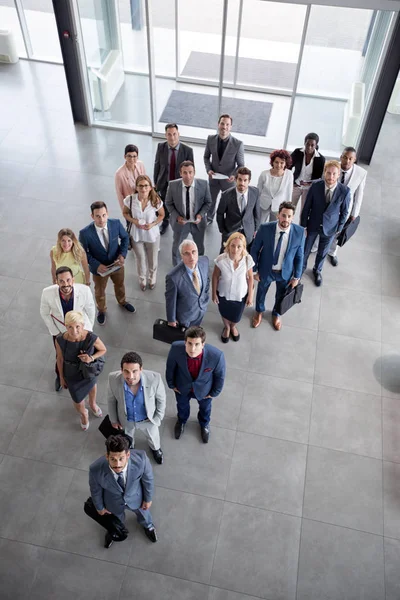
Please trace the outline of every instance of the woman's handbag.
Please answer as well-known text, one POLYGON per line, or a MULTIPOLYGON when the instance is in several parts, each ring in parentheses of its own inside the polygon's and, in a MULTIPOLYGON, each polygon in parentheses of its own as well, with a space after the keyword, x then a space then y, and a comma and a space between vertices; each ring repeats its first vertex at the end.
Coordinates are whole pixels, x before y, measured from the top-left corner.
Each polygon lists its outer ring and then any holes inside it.
MULTIPOLYGON (((134 225, 131 222, 127 221, 126 231, 127 231, 129 237, 128 250, 132 250, 133 248, 133 244, 134 242, 133 237, 131 234, 132 225, 134 225)), ((133 196, 131 194, 130 197, 130 208, 129 206, 130 213, 131 218, 132 216, 132 200, 133 196)))
MULTIPOLYGON (((105 363, 105 358, 102 356, 90 363, 86 363, 80 360, 78 368, 84 379, 92 379, 98 376, 103 370, 105 363)), ((86 353, 88 349, 91 344, 91 332, 87 336, 83 347, 80 353, 86 353)))

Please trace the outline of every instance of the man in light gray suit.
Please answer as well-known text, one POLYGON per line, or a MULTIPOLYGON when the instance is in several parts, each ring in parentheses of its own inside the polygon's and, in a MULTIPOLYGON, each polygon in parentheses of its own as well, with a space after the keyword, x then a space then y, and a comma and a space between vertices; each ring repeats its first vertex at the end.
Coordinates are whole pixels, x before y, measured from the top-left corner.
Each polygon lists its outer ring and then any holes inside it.
POLYGON ((179 246, 182 240, 187 238, 190 233, 198 248, 199 255, 204 255, 204 238, 206 227, 207 212, 211 205, 211 197, 208 182, 205 180, 195 178, 195 169, 192 161, 185 161, 181 164, 180 171, 181 179, 177 179, 169 183, 165 202, 170 215, 170 223, 174 233, 172 249, 172 262, 175 267, 181 260, 179 250, 179 246))
POLYGON ((231 234, 235 232, 240 232, 246 237, 247 249, 249 250, 260 223, 261 216, 259 194, 258 188, 249 185, 251 178, 251 171, 245 167, 241 167, 237 169, 236 178, 236 187, 226 191, 222 194, 217 213, 217 221, 219 230, 222 235, 221 253, 224 252, 224 244, 231 234))
POLYGON ((132 447, 134 447, 135 430, 140 430, 144 432, 155 460, 160 465, 163 461, 163 453, 160 446, 159 426, 165 414, 166 400, 165 389, 160 374, 152 371, 143 370, 142 358, 135 352, 128 352, 121 358, 121 371, 110 372, 108 380, 108 398, 107 396, 109 418, 113 427, 124 430, 133 440, 132 447))
POLYGON ((118 435, 112 435, 106 441, 106 455, 98 459, 89 466, 89 483, 91 496, 85 503, 84 509, 86 514, 98 522, 108 531, 105 537, 105 548, 110 548, 114 541, 122 541, 127 538, 128 531, 124 526, 126 509, 133 511, 136 515, 138 522, 144 529, 146 536, 153 542, 157 542, 157 535, 150 511, 154 489, 153 472, 146 453, 142 450, 129 450, 129 441, 125 437, 118 435))
POLYGON ((209 259, 205 256, 199 257, 197 246, 192 240, 186 239, 181 244, 179 248, 182 259, 183 260, 166 275, 166 289, 165 293, 166 303, 166 311, 168 324, 175 327, 179 324, 188 327, 194 325, 200 325, 206 311, 209 300, 209 259))
POLYGON ((234 176, 237 168, 244 166, 244 149, 243 142, 229 134, 232 127, 232 117, 227 114, 222 114, 218 121, 218 134, 208 136, 204 156, 204 162, 206 170, 209 176, 209 180, 212 202, 212 206, 208 213, 208 224, 211 224, 214 218, 216 209, 216 204, 219 193, 224 191, 234 186, 234 176), (227 179, 219 179, 213 178, 217 174, 227 175, 227 179))

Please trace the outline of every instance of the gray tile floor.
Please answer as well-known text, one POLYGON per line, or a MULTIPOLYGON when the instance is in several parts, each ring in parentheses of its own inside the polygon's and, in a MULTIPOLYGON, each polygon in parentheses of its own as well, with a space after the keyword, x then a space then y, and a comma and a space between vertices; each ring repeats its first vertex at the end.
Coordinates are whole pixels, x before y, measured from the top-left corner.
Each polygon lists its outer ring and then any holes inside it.
MULTIPOLYGON (((150 174, 156 142, 147 137, 73 126, 62 68, 24 62, 14 66, 0 66, 0 327, 1 333, 0 400, 0 598, 37 599, 234 600, 262 598, 270 600, 397 600, 400 596, 400 360, 398 349, 400 330, 400 221, 396 208, 400 176, 388 159, 400 133, 400 117, 387 116, 370 170, 360 229, 353 241, 340 251, 338 269, 326 264, 324 286, 317 290, 307 274, 304 302, 284 318, 282 332, 274 332, 267 317, 258 330, 251 330, 247 311, 240 327, 242 341, 225 346, 229 374, 223 394, 214 403, 210 445, 202 445, 194 414, 181 441, 173 439, 174 399, 170 393, 162 431, 165 465, 154 465, 156 488, 153 511, 160 541, 152 546, 129 515, 129 540, 104 550, 102 529, 83 514, 83 503, 88 495, 88 465, 104 452, 104 443, 93 418, 88 432, 81 432, 67 392, 53 392, 53 352, 51 340, 39 316, 40 291, 50 280, 49 252, 59 228, 69 226, 76 231, 90 220, 89 203, 96 199, 108 200, 112 216, 119 216, 113 186, 113 171, 121 164, 124 143, 136 142, 150 174)), ((138 311, 134 316, 122 313, 110 294, 108 324, 99 332, 108 347, 107 369, 100 377, 99 400, 104 409, 107 372, 116 368, 123 351, 133 348, 143 355, 145 367, 163 372, 168 347, 151 339, 152 321, 164 314, 162 281, 170 265, 171 233, 163 237, 158 287, 153 292, 139 292, 132 255, 128 257, 127 290, 138 311)), ((209 341, 220 348, 221 323, 215 306, 211 306, 204 321, 209 341)), ((214 259, 220 245, 215 225, 207 232, 206 251, 214 259)), ((248 154, 248 163, 257 177, 267 158, 248 154)), ((202 147, 195 148, 199 176, 203 176, 202 147)))

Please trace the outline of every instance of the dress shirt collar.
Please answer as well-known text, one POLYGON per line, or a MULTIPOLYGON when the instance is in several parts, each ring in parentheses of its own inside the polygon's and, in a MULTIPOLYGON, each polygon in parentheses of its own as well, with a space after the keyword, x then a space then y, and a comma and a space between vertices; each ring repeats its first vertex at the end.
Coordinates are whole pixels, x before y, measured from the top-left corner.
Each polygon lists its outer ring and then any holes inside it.
POLYGON ((237 199, 239 203, 241 200, 242 195, 244 195, 246 203, 247 205, 248 197, 248 188, 243 194, 237 190, 237 187, 236 189, 237 199))
POLYGON ((73 299, 74 293, 74 288, 72 285, 72 290, 70 295, 68 299, 63 293, 62 294, 60 287, 59 290, 59 294, 61 299, 67 302, 71 300, 72 297, 73 299))
POLYGON ((326 184, 325 182, 325 195, 329 189, 330 193, 331 191, 331 200, 333 195, 333 194, 337 186, 337 183, 333 186, 329 188, 326 184))
POLYGON ((279 226, 279 222, 277 222, 276 231, 276 233, 281 232, 289 234, 291 228, 291 224, 287 229, 284 229, 279 226))
POLYGON ((126 483, 127 473, 128 465, 128 461, 121 473, 117 473, 112 469, 110 465, 109 464, 109 468, 114 477, 116 481, 118 480, 118 476, 122 473, 123 474, 125 485, 126 483))
POLYGON ((104 230, 105 228, 108 234, 108 221, 105 226, 106 227, 98 227, 95 223, 95 227, 98 235, 102 235, 103 228, 104 230))
MULTIPOLYGON (((135 395, 132 391, 131 387, 129 386, 125 380, 124 381, 124 388, 125 390, 130 392, 133 395, 135 395)), ((140 377, 140 379, 136 394, 143 388, 142 380, 140 377)))
POLYGON ((345 180, 348 180, 352 174, 354 169, 354 165, 352 165, 352 167, 348 170, 347 171, 342 169, 340 174, 339 181, 341 181, 342 175, 344 172, 345 176, 345 180))
POLYGON ((202 360, 204 351, 203 351, 196 357, 190 357, 186 352, 186 356, 187 360, 193 360, 197 361, 198 360, 202 360))
POLYGON ((178 152, 180 147, 180 141, 173 149, 172 147, 168 145, 168 149, 170 153, 171 152, 174 150, 176 150, 176 152, 178 152))
POLYGON ((193 274, 196 270, 196 272, 199 276, 199 273, 198 262, 196 266, 194 269, 190 269, 189 267, 185 265, 187 272, 191 278, 192 280, 193 274))
POLYGON ((195 178, 193 181, 191 185, 192 186, 186 186, 182 178, 182 188, 185 192, 186 191, 186 187, 193 188, 194 190, 195 186, 195 178))

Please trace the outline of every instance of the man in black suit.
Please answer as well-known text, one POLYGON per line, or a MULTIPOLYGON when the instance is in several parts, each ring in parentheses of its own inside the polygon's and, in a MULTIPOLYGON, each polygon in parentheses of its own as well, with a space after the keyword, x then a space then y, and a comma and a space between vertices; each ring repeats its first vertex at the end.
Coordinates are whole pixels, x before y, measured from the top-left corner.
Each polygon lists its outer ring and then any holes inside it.
POLYGON ((180 166, 182 162, 187 161, 194 163, 193 150, 192 148, 180 142, 179 135, 178 125, 174 123, 170 123, 165 126, 165 134, 167 141, 158 144, 154 166, 154 175, 153 179, 156 190, 164 202, 165 216, 160 228, 161 235, 163 235, 167 229, 169 224, 169 213, 165 204, 165 200, 169 181, 180 178, 180 166))
POLYGON ((221 253, 224 252, 224 244, 232 233, 237 232, 243 233, 246 238, 248 251, 249 250, 257 230, 260 224, 260 208, 259 191, 257 187, 250 186, 251 172, 247 167, 238 167, 235 178, 236 183, 235 187, 227 190, 222 193, 217 212, 217 222, 219 230, 222 234, 221 253))

